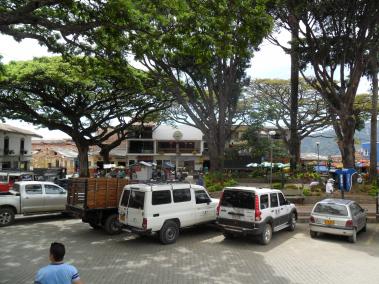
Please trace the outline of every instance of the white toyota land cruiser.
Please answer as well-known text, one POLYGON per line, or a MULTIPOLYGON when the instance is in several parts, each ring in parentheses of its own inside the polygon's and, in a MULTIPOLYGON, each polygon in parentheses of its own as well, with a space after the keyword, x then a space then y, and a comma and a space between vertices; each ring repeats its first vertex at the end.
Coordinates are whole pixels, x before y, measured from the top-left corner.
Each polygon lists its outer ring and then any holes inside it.
POLYGON ((180 228, 191 226, 216 220, 216 208, 218 203, 218 199, 211 199, 204 187, 200 186, 183 183, 177 184, 133 184, 125 186, 119 204, 119 221, 124 230, 142 235, 159 234, 160 241, 164 244, 174 243, 178 237, 180 228))
POLYGON ((263 189, 252 187, 228 187, 223 190, 217 210, 217 224, 222 228, 225 238, 231 238, 237 235, 259 235, 261 243, 265 245, 269 243, 272 237, 272 233, 287 228, 292 231, 296 228, 297 212, 295 205, 286 200, 283 194, 280 190, 268 189, 263 189))

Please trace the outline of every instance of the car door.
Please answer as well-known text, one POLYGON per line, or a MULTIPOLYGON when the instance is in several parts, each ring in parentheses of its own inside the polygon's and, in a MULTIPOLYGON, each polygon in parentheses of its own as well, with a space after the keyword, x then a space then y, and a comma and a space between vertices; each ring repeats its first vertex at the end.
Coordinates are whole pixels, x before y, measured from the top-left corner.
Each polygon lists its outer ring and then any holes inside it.
POLYGON ((21 206, 22 210, 23 213, 27 213, 38 212, 44 211, 44 197, 43 193, 42 186, 41 184, 25 184, 24 187, 24 194, 21 200, 22 200, 21 206))
POLYGON ((286 200, 284 196, 280 191, 278 194, 280 213, 279 212, 280 218, 280 224, 287 224, 289 220, 290 208, 290 206, 288 205, 286 200))
POLYGON ((356 226, 358 231, 362 229, 364 225, 364 215, 365 215, 363 210, 357 203, 353 203, 350 205, 350 209, 352 216, 354 226, 356 226))
POLYGON ((278 197, 277 193, 270 193, 270 206, 271 216, 273 217, 274 221, 274 227, 276 227, 280 225, 281 224, 280 215, 280 210, 278 197))
POLYGON ((46 211, 60 211, 65 210, 65 208, 67 201, 67 191, 62 188, 56 185, 52 184, 44 184, 45 197, 44 202, 44 207, 46 211))
POLYGON ((196 221, 194 217, 194 198, 189 185, 185 184, 185 185, 178 184, 180 185, 173 185, 172 193, 173 197, 173 202, 172 207, 180 221, 181 227, 190 226, 196 221))
POLYGON ((195 195, 195 199, 196 215, 198 223, 206 222, 211 221, 216 219, 216 215, 214 207, 211 201, 211 199, 205 190, 199 189, 194 190, 195 195))

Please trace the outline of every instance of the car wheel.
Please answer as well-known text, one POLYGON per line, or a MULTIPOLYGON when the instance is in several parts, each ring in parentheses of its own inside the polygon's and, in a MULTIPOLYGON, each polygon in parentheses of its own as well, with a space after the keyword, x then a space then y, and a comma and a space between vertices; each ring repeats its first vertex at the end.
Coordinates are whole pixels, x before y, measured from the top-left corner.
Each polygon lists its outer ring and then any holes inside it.
POLYGON ((166 221, 162 227, 162 228, 159 233, 159 237, 162 244, 170 244, 175 243, 179 235, 179 228, 177 223, 173 221, 166 221))
POLYGON ((0 227, 2 227, 10 225, 13 223, 14 223, 15 218, 15 214, 13 210, 13 209, 4 207, 6 208, 0 208, 0 227))
POLYGON ((113 235, 118 234, 121 232, 121 228, 118 221, 118 216, 117 214, 113 214, 109 216, 108 216, 104 224, 104 228, 106 232, 110 235, 113 235))
POLYGON ((318 233, 314 231, 310 230, 310 234, 311 238, 316 238, 318 235, 318 233))
POLYGON ((272 226, 269 224, 265 224, 264 227, 260 240, 260 243, 264 245, 266 245, 271 241, 272 235, 272 226))
POLYGON ((357 239, 357 231, 355 227, 353 230, 353 235, 351 236, 349 236, 349 242, 354 243, 356 243, 357 239))
POLYGON ((232 239, 236 237, 235 234, 228 232, 223 232, 223 234, 226 240, 227 239, 232 239))
POLYGON ((366 232, 367 230, 367 221, 362 229, 362 232, 366 232))
POLYGON ((291 213, 289 223, 288 230, 290 231, 294 231, 296 227, 296 215, 293 213, 291 213))

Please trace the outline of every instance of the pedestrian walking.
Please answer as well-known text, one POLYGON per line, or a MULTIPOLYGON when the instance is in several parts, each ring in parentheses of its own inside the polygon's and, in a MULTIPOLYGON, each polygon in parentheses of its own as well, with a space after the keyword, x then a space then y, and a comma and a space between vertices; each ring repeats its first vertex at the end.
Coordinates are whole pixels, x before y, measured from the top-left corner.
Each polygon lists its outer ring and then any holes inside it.
POLYGON ((334 186, 334 179, 330 179, 332 178, 328 179, 328 180, 325 187, 326 195, 326 196, 330 198, 330 196, 331 198, 334 190, 333 184, 334 186))
POLYGON ((34 283, 37 284, 84 284, 80 279, 78 271, 74 266, 64 263, 63 261, 65 253, 65 246, 61 243, 55 242, 50 245, 49 258, 50 264, 40 269, 36 274, 34 283))

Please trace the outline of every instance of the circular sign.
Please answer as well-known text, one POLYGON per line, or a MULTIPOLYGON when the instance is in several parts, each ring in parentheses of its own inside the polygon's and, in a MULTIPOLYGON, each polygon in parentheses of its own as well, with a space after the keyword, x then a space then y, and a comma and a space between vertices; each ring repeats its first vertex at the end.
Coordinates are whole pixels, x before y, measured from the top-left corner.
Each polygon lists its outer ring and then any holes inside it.
POLYGON ((176 140, 180 140, 183 136, 182 132, 178 130, 173 133, 173 138, 176 140))

